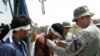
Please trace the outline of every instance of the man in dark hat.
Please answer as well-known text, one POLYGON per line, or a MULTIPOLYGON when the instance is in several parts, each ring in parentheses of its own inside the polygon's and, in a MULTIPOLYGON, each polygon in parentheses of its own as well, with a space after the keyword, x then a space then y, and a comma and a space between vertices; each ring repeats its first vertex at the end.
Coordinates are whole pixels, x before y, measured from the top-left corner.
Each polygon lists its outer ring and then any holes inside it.
MULTIPOLYGON (((81 6, 77 8, 74 10, 74 17, 73 22, 77 22, 76 23, 79 27, 84 28, 84 29, 77 34, 74 40, 70 43, 66 42, 65 45, 66 43, 66 48, 63 48, 59 47, 51 41, 49 41, 51 40, 47 41, 47 44, 50 48, 58 53, 63 54, 65 54, 65 56, 100 56, 100 31, 99 30, 92 22, 91 16, 93 16, 93 13, 90 12, 87 6, 81 6)), ((63 41, 62 44, 64 44, 63 41)))
POLYGON ((4 43, 3 42, 2 46, 0 46, 0 56, 29 56, 28 53, 27 45, 26 44, 23 40, 24 39, 27 37, 30 30, 31 19, 29 17, 22 15, 18 16, 19 17, 14 16, 14 18, 12 20, 11 24, 9 26, 9 30, 7 34, 5 35, 3 39, 2 39, 4 43))
POLYGON ((52 42, 54 39, 63 38, 63 29, 64 29, 62 24, 58 23, 53 23, 55 24, 51 24, 53 25, 49 28, 48 29, 47 34, 42 33, 37 39, 35 45, 35 56, 54 56, 55 55, 54 52, 50 50, 46 43, 47 43, 47 39, 51 40, 52 42))

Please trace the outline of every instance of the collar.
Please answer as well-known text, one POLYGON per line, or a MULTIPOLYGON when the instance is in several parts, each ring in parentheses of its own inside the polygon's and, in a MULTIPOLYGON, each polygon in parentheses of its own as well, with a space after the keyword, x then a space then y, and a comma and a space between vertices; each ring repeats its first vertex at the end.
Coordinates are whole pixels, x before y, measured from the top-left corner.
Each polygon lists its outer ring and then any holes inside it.
POLYGON ((16 40, 16 37, 14 35, 12 38, 14 43, 17 45, 21 45, 22 44, 21 41, 16 40))

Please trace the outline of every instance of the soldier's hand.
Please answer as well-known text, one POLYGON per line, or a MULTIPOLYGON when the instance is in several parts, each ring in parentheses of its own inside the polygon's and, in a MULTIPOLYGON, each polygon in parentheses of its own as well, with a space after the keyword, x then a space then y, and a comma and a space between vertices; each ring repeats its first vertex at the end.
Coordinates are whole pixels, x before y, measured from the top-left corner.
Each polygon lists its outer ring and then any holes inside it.
POLYGON ((60 41, 56 44, 60 47, 66 47, 68 43, 64 41, 60 41))

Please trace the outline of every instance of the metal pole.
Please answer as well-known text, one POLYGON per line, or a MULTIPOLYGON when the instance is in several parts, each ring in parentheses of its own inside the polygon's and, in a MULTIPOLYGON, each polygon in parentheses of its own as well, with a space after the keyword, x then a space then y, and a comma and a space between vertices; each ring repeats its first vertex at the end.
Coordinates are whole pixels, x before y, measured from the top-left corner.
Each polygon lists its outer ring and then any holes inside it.
POLYGON ((11 12, 13 18, 14 13, 13 15, 13 13, 11 4, 10 0, 8 0, 11 12))
POLYGON ((44 2, 45 1, 47 0, 39 0, 40 4, 41 3, 42 12, 43 16, 45 13, 44 2))

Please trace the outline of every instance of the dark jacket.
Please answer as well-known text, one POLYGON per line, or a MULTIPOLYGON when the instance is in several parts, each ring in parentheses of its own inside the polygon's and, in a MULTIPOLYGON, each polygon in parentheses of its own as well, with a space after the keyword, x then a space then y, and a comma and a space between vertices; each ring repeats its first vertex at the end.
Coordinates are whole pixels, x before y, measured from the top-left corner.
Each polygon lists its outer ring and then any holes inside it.
POLYGON ((8 38, 2 45, 1 47, 0 45, 0 56, 29 56, 28 53, 27 47, 24 41, 18 41, 15 39, 13 39, 13 42, 10 42, 8 38))

